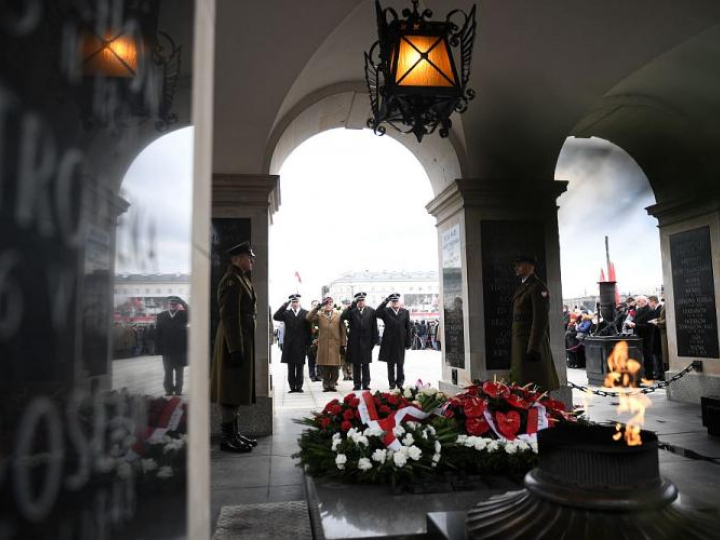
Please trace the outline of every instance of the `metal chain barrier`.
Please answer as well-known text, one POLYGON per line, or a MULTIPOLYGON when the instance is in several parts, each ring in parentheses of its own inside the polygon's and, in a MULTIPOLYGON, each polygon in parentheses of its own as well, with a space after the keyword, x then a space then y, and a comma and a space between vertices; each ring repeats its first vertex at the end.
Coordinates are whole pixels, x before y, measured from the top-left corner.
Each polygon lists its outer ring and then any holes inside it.
POLYGON ((624 391, 611 391, 599 389, 593 390, 586 386, 578 385, 572 382, 568 381, 569 386, 575 389, 603 397, 616 397, 620 395, 650 394, 660 389, 664 389, 687 374, 692 371, 702 371, 702 362, 698 361, 693 361, 692 363, 666 381, 658 381, 655 385, 630 392, 624 391))

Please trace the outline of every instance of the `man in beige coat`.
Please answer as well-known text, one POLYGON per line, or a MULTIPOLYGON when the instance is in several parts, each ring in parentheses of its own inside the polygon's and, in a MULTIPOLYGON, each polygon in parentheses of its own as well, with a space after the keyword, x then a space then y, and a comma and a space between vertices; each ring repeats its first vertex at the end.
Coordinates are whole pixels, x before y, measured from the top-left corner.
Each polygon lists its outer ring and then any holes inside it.
POLYGON ((305 317, 309 323, 318 325, 317 367, 323 382, 323 392, 336 391, 339 369, 342 363, 341 355, 344 351, 346 346, 346 327, 339 311, 334 310, 332 297, 328 296, 305 317))

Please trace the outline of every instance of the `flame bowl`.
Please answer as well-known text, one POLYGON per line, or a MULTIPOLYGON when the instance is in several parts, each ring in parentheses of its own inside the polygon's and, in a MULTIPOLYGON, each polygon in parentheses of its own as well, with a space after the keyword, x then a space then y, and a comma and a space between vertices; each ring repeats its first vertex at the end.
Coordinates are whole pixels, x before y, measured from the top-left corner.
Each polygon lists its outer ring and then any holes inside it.
POLYGON ((539 459, 537 467, 525 476, 525 489, 491 497, 482 501, 467 514, 467 535, 471 539, 512 538, 544 539, 643 538, 673 539, 682 538, 715 538, 720 524, 718 516, 695 511, 679 504, 677 487, 659 475, 658 438, 653 432, 641 431, 642 445, 629 447, 624 440, 614 441, 615 427, 567 424, 538 432, 539 459))

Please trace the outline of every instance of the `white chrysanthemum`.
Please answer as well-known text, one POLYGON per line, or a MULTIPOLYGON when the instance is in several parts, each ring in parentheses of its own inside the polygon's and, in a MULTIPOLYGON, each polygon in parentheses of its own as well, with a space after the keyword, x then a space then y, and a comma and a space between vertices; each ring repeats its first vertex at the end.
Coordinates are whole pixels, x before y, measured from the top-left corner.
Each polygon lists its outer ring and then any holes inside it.
POLYGON ((416 422, 412 421, 409 421, 405 423, 405 424, 408 429, 415 430, 419 428, 420 426, 420 424, 416 422))
POLYGON ((516 445, 518 450, 521 451, 526 451, 530 449, 530 445, 523 441, 519 441, 516 445))
POLYGON ((518 446, 515 444, 511 443, 507 443, 505 446, 505 452, 509 454, 514 454, 518 451, 518 446))
POLYGON ((423 394, 430 396, 434 395, 438 393, 437 389, 431 387, 427 387, 420 390, 420 393, 423 394))
POLYGON ((361 471, 366 471, 373 468, 371 461, 367 458, 360 458, 358 462, 358 469, 363 470, 361 471))
POLYGON ((436 430, 432 425, 428 425, 426 428, 427 431, 434 436, 435 434, 436 436, 436 430))
POLYGON ((536 442, 532 442, 530 446, 531 446, 531 448, 534 453, 538 453, 538 443, 536 442))
POLYGON ((406 446, 410 446, 414 444, 415 440, 411 433, 407 433, 405 437, 402 440, 402 444, 406 446))
POLYGON ((396 467, 401 468, 407 463, 407 457, 404 452, 397 452, 393 454, 393 460, 396 467))
POLYGON ((437 454, 441 453, 442 446, 440 442, 436 440, 434 445, 435 453, 437 454))
POLYGON ((386 459, 387 455, 387 450, 383 449, 376 449, 373 453, 371 457, 372 459, 373 460, 379 463, 384 463, 386 459))
POLYGON ((395 388, 391 390, 390 391, 389 393, 398 395, 402 393, 402 390, 399 388, 395 388))
POLYGON ((332 439, 335 440, 341 440, 342 438, 341 434, 339 433, 334 433, 332 439))
POLYGON ((360 435, 362 436, 358 436, 355 440, 355 443, 358 445, 369 446, 369 441, 367 437, 360 435))
POLYGON ((335 462, 338 469, 343 470, 347 461, 347 456, 344 454, 338 454, 336 457, 335 462))
POLYGON ((427 429, 423 429, 421 433, 422 438, 426 440, 428 439, 428 431, 427 429))
POLYGON ((422 452, 420 448, 416 446, 412 445, 414 446, 409 446, 408 449, 407 453, 410 458, 415 461, 418 461, 421 457, 422 456, 422 452))
POLYGON ((474 445, 475 450, 476 450, 480 451, 485 449, 487 445, 485 439, 481 438, 477 438, 475 441, 473 447, 474 445))
POLYGON ((348 430, 346 436, 350 439, 354 439, 354 437, 358 434, 358 430, 356 428, 352 428, 348 430))
POLYGON ((127 462, 123 461, 118 465, 117 470, 117 474, 119 478, 125 479, 129 477, 132 473, 132 469, 131 465, 127 462))
POLYGON ((374 428, 370 427, 363 432, 364 437, 380 437, 384 436, 384 431, 378 428, 374 428))
POLYGON ((337 451, 338 446, 343 442, 339 439, 335 439, 337 440, 333 440, 332 445, 332 450, 333 452, 337 451))
POLYGON ((491 453, 496 451, 499 449, 499 445, 497 441, 493 440, 487 444, 486 449, 487 451, 491 453))
POLYGON ((467 441, 468 437, 467 435, 458 435, 456 443, 460 445, 465 443, 467 441))
POLYGON ((413 396, 412 392, 410 388, 406 388, 403 393, 404 397, 409 399, 413 397, 413 396))
POLYGON ((158 464, 154 459, 151 458, 147 459, 141 459, 140 463, 143 473, 151 472, 158 469, 158 464))
POLYGON ((405 433, 405 429, 401 426, 396 426, 393 430, 394 435, 399 438, 403 436, 405 433))
POLYGON ((166 479, 174 476, 174 472, 171 466, 163 466, 158 470, 157 475, 158 478, 166 479))
POLYGON ((432 461, 435 463, 439 462, 441 458, 441 454, 439 453, 435 453, 432 458, 432 461))
POLYGON ((393 457, 395 453, 393 450, 388 450, 386 456, 386 461, 390 461, 393 460, 393 457))
POLYGON ((95 462, 95 468, 100 472, 106 473, 114 469, 118 461, 114 458, 109 456, 104 456, 96 459, 95 462))
POLYGON ((479 437, 471 436, 469 438, 468 436, 464 443, 466 447, 470 447, 470 448, 474 447, 475 443, 478 438, 479 437))

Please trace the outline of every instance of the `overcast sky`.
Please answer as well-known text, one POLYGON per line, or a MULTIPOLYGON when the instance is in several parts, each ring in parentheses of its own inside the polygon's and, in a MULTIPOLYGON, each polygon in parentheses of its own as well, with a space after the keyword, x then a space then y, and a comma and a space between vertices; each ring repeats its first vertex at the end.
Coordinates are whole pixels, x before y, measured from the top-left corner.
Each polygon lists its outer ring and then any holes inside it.
MULTIPOLYGON (((411 152, 390 137, 378 137, 368 130, 361 131, 340 129, 325 132, 304 142, 288 157, 281 170, 281 205, 270 231, 270 301, 274 307, 298 289, 307 304, 320 295, 320 288, 344 272, 354 270, 437 270, 437 239, 434 219, 424 209, 433 196, 426 173, 411 152), (295 271, 301 275, 302 285, 296 282, 295 271)), ((600 139, 572 139, 565 145, 558 162, 556 178, 570 181, 568 191, 560 199, 559 217, 564 298, 596 293, 599 272, 605 261, 604 236, 610 235, 611 256, 616 265, 621 292, 653 292, 661 283, 659 239, 655 220, 643 210, 655 201, 646 178, 633 159, 620 149, 600 139)), ((117 272, 189 272, 189 243, 192 190, 192 127, 166 135, 145 149, 130 167, 123 183, 123 195, 131 204, 118 234, 117 272)))
POLYGON ((319 297, 321 288, 344 272, 364 270, 437 270, 437 242, 434 218, 427 213, 425 206, 432 198, 430 182, 423 168, 411 152, 390 137, 378 137, 369 130, 352 130, 338 129, 322 133, 304 142, 287 158, 280 171, 282 203, 270 231, 270 300, 275 306, 299 286, 294 276, 297 270, 302 280, 299 290, 309 306, 310 300, 319 297))

